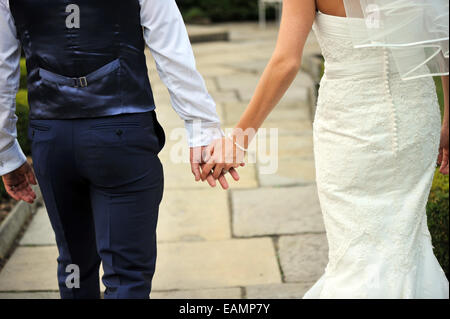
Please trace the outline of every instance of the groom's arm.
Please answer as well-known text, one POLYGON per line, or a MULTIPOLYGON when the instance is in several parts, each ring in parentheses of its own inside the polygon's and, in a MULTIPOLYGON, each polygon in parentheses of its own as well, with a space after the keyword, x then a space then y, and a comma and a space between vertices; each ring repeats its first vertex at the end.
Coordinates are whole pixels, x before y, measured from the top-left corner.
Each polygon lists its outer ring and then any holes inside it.
POLYGON ((189 143, 191 147, 204 146, 209 145, 212 140, 221 138, 224 134, 220 128, 220 121, 217 114, 215 103, 209 94, 203 79, 197 70, 194 56, 185 25, 180 12, 174 0, 140 0, 141 8, 141 23, 144 28, 144 37, 156 62, 157 69, 161 79, 168 88, 171 98, 173 108, 185 122, 189 137, 189 143), (201 124, 201 129, 193 128, 196 124, 201 124))
POLYGON ((31 166, 27 163, 26 158, 18 143, 16 126, 17 118, 15 114, 15 101, 20 81, 20 45, 19 41, 16 37, 16 31, 13 20, 9 10, 8 1, 4 0, 0 0, 0 175, 6 190, 10 196, 16 200, 23 200, 32 204, 37 196, 31 188, 31 184, 36 185, 36 180, 33 172, 31 166))
POLYGON ((16 126, 17 118, 15 114, 15 102, 20 80, 20 45, 19 41, 16 37, 16 30, 9 8, 4 0, 0 0, 0 176, 6 175, 20 167, 26 162, 26 158, 18 143, 16 126))

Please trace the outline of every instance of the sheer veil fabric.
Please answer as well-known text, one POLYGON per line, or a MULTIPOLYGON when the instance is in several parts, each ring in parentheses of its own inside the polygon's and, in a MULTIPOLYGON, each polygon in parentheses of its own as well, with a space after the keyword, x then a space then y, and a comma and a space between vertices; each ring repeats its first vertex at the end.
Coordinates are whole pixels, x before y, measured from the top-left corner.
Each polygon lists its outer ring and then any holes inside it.
POLYGON ((348 23, 353 40, 354 48, 373 47, 385 47, 391 51, 402 79, 409 80, 427 76, 449 75, 449 0, 344 0, 348 23), (359 36, 362 31, 366 33, 364 37, 359 36))

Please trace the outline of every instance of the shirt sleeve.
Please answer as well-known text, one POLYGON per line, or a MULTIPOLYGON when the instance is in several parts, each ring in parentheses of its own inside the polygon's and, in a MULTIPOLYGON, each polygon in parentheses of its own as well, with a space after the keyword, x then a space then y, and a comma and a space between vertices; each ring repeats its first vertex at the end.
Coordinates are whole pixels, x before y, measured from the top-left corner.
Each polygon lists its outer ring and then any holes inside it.
POLYGON ((156 66, 161 79, 168 89, 170 94, 173 108, 184 121, 188 134, 189 142, 191 147, 208 145, 211 141, 223 137, 223 132, 220 128, 220 121, 216 111, 216 104, 208 92, 203 78, 197 70, 193 52, 185 25, 175 0, 140 0, 141 8, 141 23, 144 28, 144 38, 156 62, 156 66))
POLYGON ((26 161, 26 157, 21 149, 17 140, 17 131, 16 127, 17 117, 15 113, 16 106, 15 101, 20 81, 20 43, 16 36, 16 29, 9 8, 8 1, 0 0, 0 177, 13 171, 21 166, 26 161))

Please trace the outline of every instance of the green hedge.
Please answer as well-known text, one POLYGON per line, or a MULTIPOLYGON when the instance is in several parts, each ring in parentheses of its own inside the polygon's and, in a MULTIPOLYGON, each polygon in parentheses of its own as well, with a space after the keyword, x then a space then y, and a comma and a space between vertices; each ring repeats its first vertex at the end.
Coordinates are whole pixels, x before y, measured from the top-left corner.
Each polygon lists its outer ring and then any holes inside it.
POLYGON ((18 118, 17 125, 18 140, 21 147, 26 156, 31 154, 31 147, 30 142, 27 137, 28 123, 28 115, 29 111, 28 100, 28 93, 26 89, 20 89, 17 95, 16 100, 16 114, 18 118))
POLYGON ((447 278, 450 278, 449 275, 449 177, 441 174, 437 169, 436 173, 427 207, 428 226, 431 234, 434 248, 434 252, 446 274, 447 278))
MULTIPOLYGON (((196 22, 204 22, 205 20, 209 20, 213 22, 233 21, 254 20, 258 18, 258 0, 222 0, 218 1, 206 0, 177 0, 177 3, 184 17, 185 21, 189 23, 196 22)), ((274 17, 273 10, 268 9, 268 18, 274 17)))
MULTIPOLYGON (((17 127, 18 139, 20 145, 22 149, 26 155, 31 155, 31 148, 30 143, 27 138, 28 120, 28 116, 29 110, 27 92, 26 88, 27 74, 25 62, 25 59, 21 59, 21 70, 20 89, 17 95, 16 102, 16 114, 18 117, 17 127)), ((0 203, 4 199, 9 197, 5 190, 2 182, 0 182, 0 203)))
MULTIPOLYGON (((449 257, 449 176, 443 176, 437 169, 430 196, 427 206, 428 224, 433 241, 434 252, 446 274, 446 275, 450 280, 449 257)), ((442 114, 444 109, 444 94, 441 79, 440 77, 435 77, 436 88, 442 114)))
POLYGON ((18 118, 17 126, 18 136, 18 140, 26 156, 27 155, 31 155, 31 147, 30 142, 27 137, 27 133, 29 120, 28 118, 29 110, 28 100, 27 83, 27 71, 25 58, 22 58, 20 65, 21 74, 20 83, 20 88, 18 93, 16 97, 16 114, 18 118))

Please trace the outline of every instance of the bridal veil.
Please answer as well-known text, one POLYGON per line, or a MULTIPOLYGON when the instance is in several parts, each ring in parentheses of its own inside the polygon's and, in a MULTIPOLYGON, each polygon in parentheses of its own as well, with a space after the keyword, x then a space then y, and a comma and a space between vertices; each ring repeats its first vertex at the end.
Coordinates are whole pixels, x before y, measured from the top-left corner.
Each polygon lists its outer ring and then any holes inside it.
POLYGON ((353 43, 355 48, 366 47, 385 47, 391 51, 400 74, 403 80, 407 80, 427 76, 449 75, 449 0, 344 0, 345 7, 351 32, 353 36, 353 43), (361 38, 361 31, 367 33, 365 37, 361 38))

